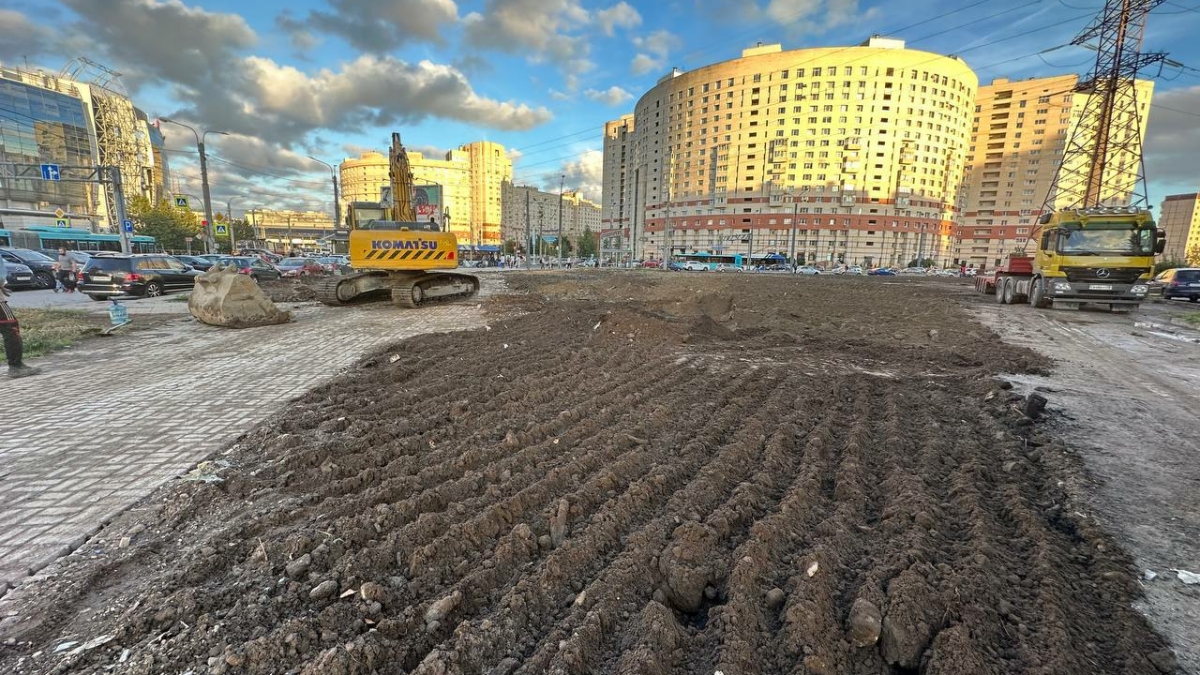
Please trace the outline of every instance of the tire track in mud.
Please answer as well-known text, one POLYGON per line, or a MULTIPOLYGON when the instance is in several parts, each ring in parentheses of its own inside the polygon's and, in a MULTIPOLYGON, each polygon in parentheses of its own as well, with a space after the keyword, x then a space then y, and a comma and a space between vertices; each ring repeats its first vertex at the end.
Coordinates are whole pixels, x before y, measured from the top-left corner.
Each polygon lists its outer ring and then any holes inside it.
MULTIPOLYGON (((223 483, 171 485, 155 497, 156 518, 130 548, 108 548, 99 559, 62 565, 63 579, 28 607, 46 607, 29 645, 0 652, 0 671, 17 673, 241 673, 499 675, 555 673, 901 675, 1158 673, 1145 657, 1163 644, 1128 607, 1137 590, 1122 553, 1073 507, 1060 482, 1071 475, 1060 450, 1013 410, 1006 391, 979 373, 1033 360, 1011 350, 961 354, 977 327, 931 303, 930 291, 882 286, 876 305, 805 292, 774 299, 806 323, 783 336, 767 292, 732 292, 733 317, 751 328, 725 327, 694 308, 729 305, 673 285, 663 306, 553 302, 480 332, 413 339, 369 357, 357 371, 297 401, 289 411, 241 439, 223 483), (59 639, 109 634, 112 642, 76 655, 48 655, 59 639), (855 357, 868 358, 875 375, 838 369, 855 357), (913 320, 879 338, 873 323, 890 319, 913 320), (772 318, 758 327, 737 309, 745 306, 772 318), (804 374, 814 362, 831 364, 819 378, 804 374), (928 371, 958 378, 916 377, 928 371)), ((710 280, 667 276, 650 284, 709 284, 710 280)))

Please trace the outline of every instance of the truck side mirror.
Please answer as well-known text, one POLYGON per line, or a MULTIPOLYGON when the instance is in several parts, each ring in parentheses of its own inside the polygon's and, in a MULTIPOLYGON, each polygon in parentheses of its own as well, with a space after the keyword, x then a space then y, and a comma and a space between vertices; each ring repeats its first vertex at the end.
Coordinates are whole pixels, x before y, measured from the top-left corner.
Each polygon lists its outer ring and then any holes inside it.
POLYGON ((1165 251, 1166 241, 1166 234, 1164 230, 1156 230, 1155 253, 1160 254, 1165 251))

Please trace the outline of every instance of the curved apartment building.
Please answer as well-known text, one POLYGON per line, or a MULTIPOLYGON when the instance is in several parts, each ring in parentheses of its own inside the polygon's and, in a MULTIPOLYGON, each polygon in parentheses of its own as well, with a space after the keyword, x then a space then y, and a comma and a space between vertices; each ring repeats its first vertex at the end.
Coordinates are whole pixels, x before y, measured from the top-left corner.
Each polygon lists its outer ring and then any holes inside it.
POLYGON ((915 258, 932 258, 939 264, 950 264, 953 214, 969 139, 978 78, 961 59, 906 49, 902 41, 875 37, 860 46, 782 51, 779 45, 762 45, 744 51, 742 58, 665 76, 638 101, 633 114, 605 125, 602 234, 606 249, 621 248, 636 260, 695 252, 792 255, 808 264, 903 265, 915 258))

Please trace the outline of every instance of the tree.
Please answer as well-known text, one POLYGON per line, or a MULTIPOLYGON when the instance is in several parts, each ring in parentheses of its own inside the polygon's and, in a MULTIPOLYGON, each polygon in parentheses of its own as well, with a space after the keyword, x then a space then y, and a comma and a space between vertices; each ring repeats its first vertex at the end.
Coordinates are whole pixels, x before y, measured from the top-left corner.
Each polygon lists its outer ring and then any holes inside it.
POLYGON ((201 235, 201 227, 195 214, 189 210, 176 208, 165 199, 153 205, 146 197, 138 196, 129 201, 129 215, 134 224, 135 234, 153 237, 160 248, 169 251, 182 251, 188 248, 185 238, 190 236, 197 240, 201 235))
POLYGON ((1188 261, 1184 260, 1163 260, 1156 263, 1154 267, 1154 271, 1155 275, 1167 270, 1179 268, 1188 267, 1189 265, 1188 261))
POLYGON ((515 253, 516 247, 516 243, 511 240, 507 240, 503 242, 502 251, 505 255, 511 255, 515 253))
POLYGON ((589 229, 585 227, 583 233, 578 237, 576 249, 580 258, 591 258, 596 256, 597 252, 597 244, 596 237, 589 229))
POLYGON ((1193 244, 1192 246, 1188 247, 1185 256, 1188 263, 1192 266, 1200 266, 1200 244, 1193 244))

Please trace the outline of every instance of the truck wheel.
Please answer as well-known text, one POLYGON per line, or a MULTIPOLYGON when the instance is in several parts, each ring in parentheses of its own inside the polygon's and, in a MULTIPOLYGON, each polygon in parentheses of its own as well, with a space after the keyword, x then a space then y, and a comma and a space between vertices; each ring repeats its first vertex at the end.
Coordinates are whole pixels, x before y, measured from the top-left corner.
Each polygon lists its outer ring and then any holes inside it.
POLYGON ((1003 278, 998 278, 995 282, 995 296, 997 304, 1006 304, 1005 293, 1007 286, 1007 279, 1003 278))
POLYGON ((1004 304, 1014 304, 1017 298, 1016 287, 1016 282, 1011 279, 1006 279, 1006 282, 1004 286, 1004 304))
POLYGON ((1047 308, 1052 304, 1045 299, 1046 290, 1046 284, 1044 278, 1037 278, 1033 283, 1029 300, 1029 304, 1036 308, 1047 308))

